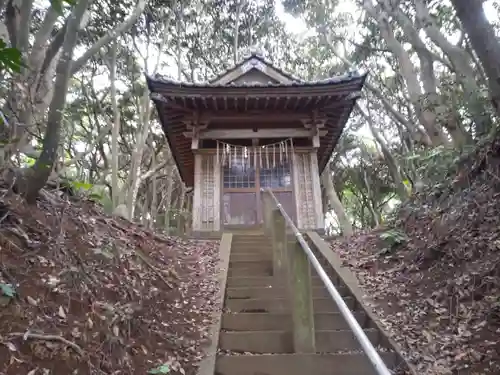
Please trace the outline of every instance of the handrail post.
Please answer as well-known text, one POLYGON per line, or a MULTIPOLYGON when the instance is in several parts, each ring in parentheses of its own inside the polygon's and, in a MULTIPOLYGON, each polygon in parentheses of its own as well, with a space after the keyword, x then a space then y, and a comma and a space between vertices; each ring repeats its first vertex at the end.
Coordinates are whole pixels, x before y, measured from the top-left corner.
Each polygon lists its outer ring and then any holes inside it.
POLYGON ((279 209, 276 209, 271 212, 272 218, 272 231, 273 263, 273 274, 276 278, 282 282, 284 282, 287 276, 286 269, 287 234, 286 227, 286 222, 279 209))
POLYGON ((297 353, 315 353, 316 351, 314 318, 310 266, 307 256, 298 241, 294 241, 292 245, 287 249, 288 280, 290 300, 292 305, 293 336, 294 350, 297 353))
MULTIPOLYGON (((281 281, 287 281, 287 288, 291 305, 293 323, 292 328, 294 351, 298 353, 315 353, 315 335, 310 266, 307 256, 302 249, 297 241, 289 244, 286 219, 281 211, 281 205, 275 200, 276 209, 271 212, 272 219, 273 259, 273 275, 277 278, 281 278, 281 281)), ((270 193, 266 192, 264 194, 269 196, 270 200, 274 200, 270 193)))
POLYGON ((272 227, 273 223, 272 218, 272 214, 273 208, 275 205, 270 194, 268 192, 264 191, 262 193, 261 191, 263 217, 264 231, 266 235, 271 236, 272 234, 272 227))

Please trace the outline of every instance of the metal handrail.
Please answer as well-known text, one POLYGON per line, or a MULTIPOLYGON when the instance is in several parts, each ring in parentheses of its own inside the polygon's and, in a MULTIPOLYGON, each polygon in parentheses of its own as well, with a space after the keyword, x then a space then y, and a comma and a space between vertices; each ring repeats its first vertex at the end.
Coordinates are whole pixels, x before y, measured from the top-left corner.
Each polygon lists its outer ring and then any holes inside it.
POLYGON ((330 279, 314 254, 306 241, 273 193, 270 189, 261 188, 261 192, 268 192, 275 202, 277 207, 283 216, 287 224, 292 230, 297 240, 305 252, 310 262, 325 285, 327 289, 353 333, 365 352, 376 371, 378 375, 392 375, 391 371, 389 370, 355 318, 351 312, 340 294, 330 279))

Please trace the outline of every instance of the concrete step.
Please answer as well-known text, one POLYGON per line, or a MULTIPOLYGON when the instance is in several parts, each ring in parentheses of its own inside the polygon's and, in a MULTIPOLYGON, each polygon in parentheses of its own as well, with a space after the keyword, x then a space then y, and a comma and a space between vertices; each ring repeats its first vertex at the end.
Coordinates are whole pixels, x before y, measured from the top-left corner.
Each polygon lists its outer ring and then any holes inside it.
POLYGON ((245 245, 247 244, 243 245, 232 245, 232 247, 231 251, 232 255, 247 254, 264 254, 270 256, 271 256, 272 252, 272 247, 268 245, 264 244, 258 245, 260 244, 245 245))
MULTIPOLYGON (((226 293, 226 298, 268 298, 272 297, 279 298, 287 298, 287 288, 278 286, 274 287, 269 286, 267 287, 233 287, 227 288, 226 293)), ((327 298, 330 296, 325 286, 314 286, 312 289, 312 294, 314 298, 327 298)), ((342 288, 338 290, 342 294, 348 290, 342 288)))
POLYGON ((248 245, 259 244, 257 245, 265 244, 271 246, 272 246, 272 242, 271 238, 268 238, 264 236, 245 236, 247 237, 239 236, 234 236, 234 234, 231 243, 233 245, 248 245))
MULTIPOLYGON (((224 313, 222 319, 222 329, 229 331, 258 331, 275 330, 277 331, 290 330, 292 326, 292 319, 291 314, 280 313, 270 313, 266 314, 256 313, 224 313)), ((316 330, 337 330, 348 329, 348 325, 343 317, 340 313, 316 313, 314 316, 316 330)), ((366 315, 362 312, 357 312, 353 314, 363 328, 366 322, 366 315)))
POLYGON ((272 263, 266 267, 262 266, 257 267, 255 266, 251 267, 239 268, 230 267, 228 270, 228 278, 236 276, 237 277, 249 277, 268 276, 272 276, 273 270, 272 263))
POLYGON ((246 268, 253 269, 261 269, 263 268, 268 269, 273 267, 273 262, 270 260, 261 260, 239 261, 235 261, 230 259, 229 265, 229 269, 242 269, 246 268))
MULTIPOLYGON (((253 299, 226 299, 226 307, 231 312, 238 313, 243 312, 266 313, 287 313, 290 311, 288 299, 282 298, 257 298, 253 299)), ((334 301, 330 298, 313 298, 313 304, 314 312, 319 313, 338 312, 338 309, 334 301)), ((343 299, 351 310, 354 305, 354 300, 351 296, 343 299)))
MULTIPOLYGON (((368 359, 364 353, 354 353, 352 354, 284 354, 262 355, 218 355, 216 363, 215 375, 302 375, 306 374, 315 375, 377 375, 368 359)), ((391 353, 382 353, 381 356, 389 367, 396 368, 395 355, 391 353)))
MULTIPOLYGON (((226 350, 237 352, 264 353, 294 353, 292 332, 288 331, 254 331, 252 332, 221 332, 219 344, 219 348, 226 350)), ((332 352, 361 350, 361 347, 351 330, 331 330, 329 331, 316 331, 316 348, 317 352, 329 353, 332 352)), ((373 345, 377 346, 378 332, 373 329, 367 329, 365 333, 373 345)))
MULTIPOLYGON (((236 271, 234 276, 228 276, 227 283, 227 288, 238 287, 247 287, 279 285, 283 285, 285 283, 269 275, 265 276, 242 275, 237 272, 236 271)), ((312 286, 324 286, 322 280, 318 277, 312 277, 312 286)))
POLYGON ((270 254, 259 251, 259 252, 238 253, 234 253, 230 255, 230 262, 234 262, 255 261, 268 261, 272 262, 272 254, 270 254))

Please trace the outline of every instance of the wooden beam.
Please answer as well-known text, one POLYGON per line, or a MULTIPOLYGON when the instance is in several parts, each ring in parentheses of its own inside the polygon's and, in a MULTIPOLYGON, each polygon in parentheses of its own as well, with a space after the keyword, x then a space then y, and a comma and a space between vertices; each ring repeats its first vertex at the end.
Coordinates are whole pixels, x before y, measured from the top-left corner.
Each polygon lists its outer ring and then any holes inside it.
MULTIPOLYGON (((308 129, 290 128, 278 128, 276 129, 260 129, 256 132, 251 129, 227 129, 229 130, 217 129, 201 130, 199 134, 199 139, 242 139, 265 138, 286 138, 290 137, 295 138, 304 138, 313 137, 316 133, 320 137, 327 136, 327 130, 308 129)), ((184 132, 183 135, 187 138, 193 138, 193 132, 184 132)))
MULTIPOLYGON (((189 124, 195 123, 224 122, 279 122, 291 121, 312 122, 312 114, 287 110, 275 112, 274 113, 267 110, 246 111, 242 112, 230 110, 222 110, 220 111, 204 111, 200 113, 194 112, 190 115, 186 115, 183 120, 184 123, 189 124)), ((316 119, 317 122, 326 121, 327 119, 326 115, 322 113, 318 113, 316 119)))

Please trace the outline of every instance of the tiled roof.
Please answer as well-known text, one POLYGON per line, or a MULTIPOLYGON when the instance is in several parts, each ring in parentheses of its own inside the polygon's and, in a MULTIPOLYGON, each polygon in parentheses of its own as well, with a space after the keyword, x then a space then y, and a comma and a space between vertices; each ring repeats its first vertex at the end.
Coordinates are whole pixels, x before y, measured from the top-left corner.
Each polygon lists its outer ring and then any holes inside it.
POLYGON ((261 83, 257 82, 247 83, 231 83, 227 84, 201 83, 182 82, 162 76, 157 74, 153 77, 147 76, 148 81, 155 81, 158 83, 179 87, 192 88, 226 88, 231 87, 235 88, 256 87, 262 88, 263 87, 300 87, 323 86, 340 83, 345 83, 363 76, 357 71, 353 71, 340 75, 325 79, 313 81, 294 81, 290 83, 261 83))

